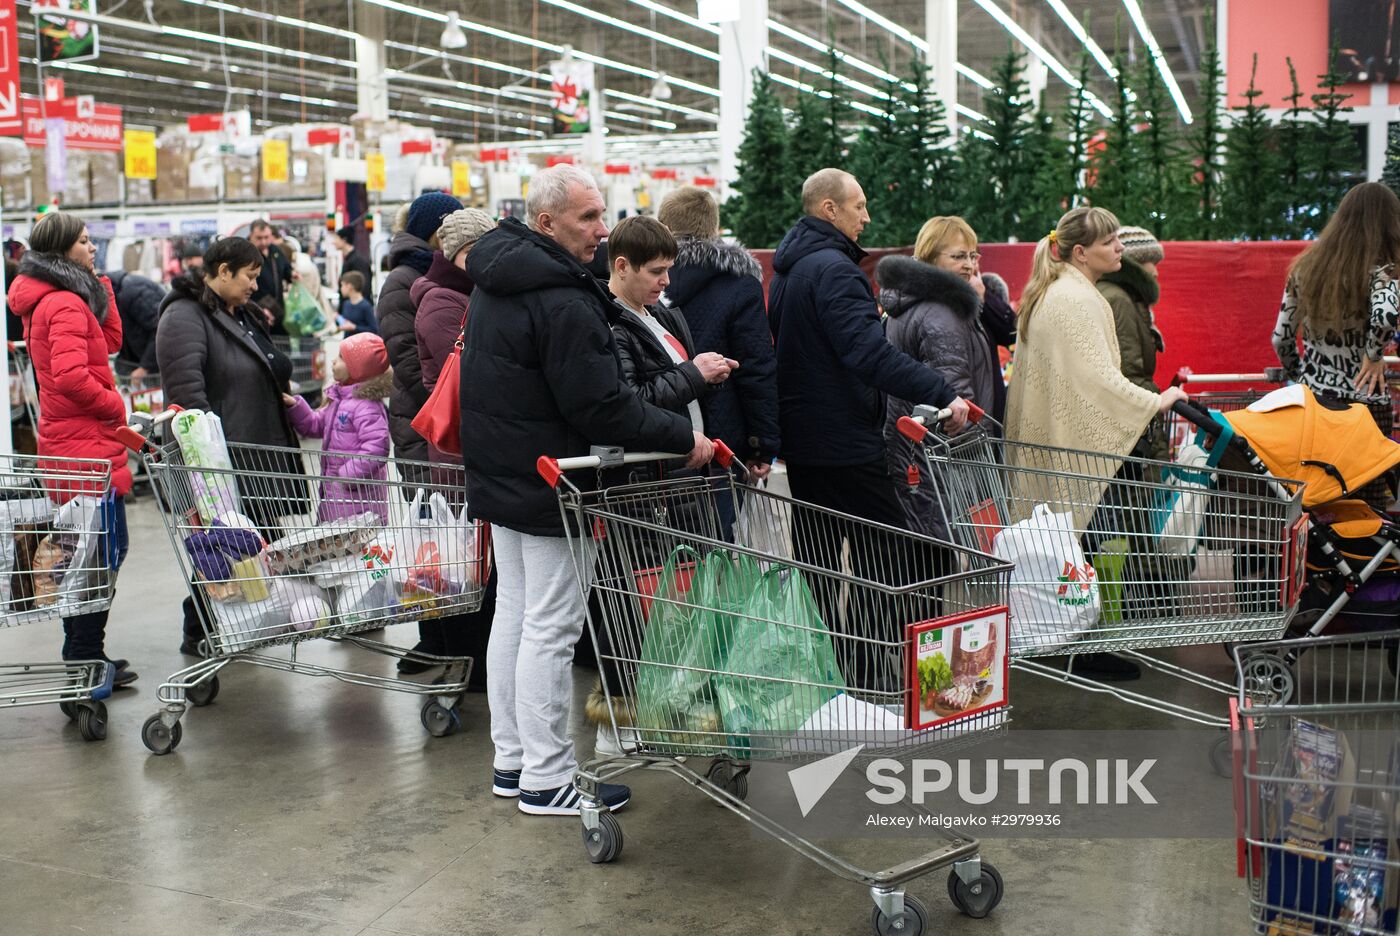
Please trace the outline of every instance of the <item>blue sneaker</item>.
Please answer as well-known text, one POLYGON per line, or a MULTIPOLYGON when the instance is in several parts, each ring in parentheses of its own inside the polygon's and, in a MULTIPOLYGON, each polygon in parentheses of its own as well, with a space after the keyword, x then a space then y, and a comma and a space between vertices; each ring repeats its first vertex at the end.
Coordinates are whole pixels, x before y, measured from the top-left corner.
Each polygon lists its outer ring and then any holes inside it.
POLYGON ((495 796, 506 798, 514 798, 520 795, 519 783, 521 774, 521 770, 511 770, 493 769, 492 791, 495 796))
MULTIPOLYGON (((582 797, 573 784, 541 791, 520 790, 518 805, 520 811, 531 815, 552 816, 577 816, 581 814, 582 797)), ((609 812, 619 811, 630 799, 630 790, 626 785, 604 783, 599 785, 600 799, 609 812)))

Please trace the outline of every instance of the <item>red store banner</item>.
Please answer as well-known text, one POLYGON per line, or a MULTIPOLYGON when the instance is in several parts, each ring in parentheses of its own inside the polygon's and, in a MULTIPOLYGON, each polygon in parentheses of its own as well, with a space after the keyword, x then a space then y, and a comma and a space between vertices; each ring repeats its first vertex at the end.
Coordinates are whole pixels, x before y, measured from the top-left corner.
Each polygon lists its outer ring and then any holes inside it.
POLYGON ((64 118, 66 146, 73 149, 121 152, 123 148, 123 124, 121 108, 117 106, 84 102, 80 109, 78 98, 66 98, 56 104, 41 105, 39 98, 26 95, 22 98, 24 125, 23 140, 31 147, 44 147, 46 143, 45 118, 64 118))
POLYGON ((18 28, 15 0, 0 0, 0 136, 20 135, 24 129, 24 121, 21 106, 20 81, 20 59, 18 41, 18 28))

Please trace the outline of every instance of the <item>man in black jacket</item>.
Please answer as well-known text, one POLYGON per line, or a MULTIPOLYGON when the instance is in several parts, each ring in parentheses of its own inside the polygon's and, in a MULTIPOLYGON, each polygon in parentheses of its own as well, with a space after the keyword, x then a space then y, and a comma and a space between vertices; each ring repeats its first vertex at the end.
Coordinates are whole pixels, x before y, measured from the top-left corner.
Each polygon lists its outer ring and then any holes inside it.
POLYGON ((256 219, 250 225, 249 241, 263 254, 264 260, 251 301, 267 310, 267 320, 273 335, 287 335, 283 322, 285 314, 285 287, 298 278, 286 256, 274 243, 274 232, 270 223, 263 219, 256 219))
POLYGON ((158 318, 167 292, 161 285, 146 277, 123 271, 112 271, 107 273, 115 295, 123 329, 122 348, 115 365, 118 374, 139 380, 157 372, 156 337, 158 318))
MULTIPOLYGON (((593 444, 616 444, 628 449, 689 453, 689 465, 708 463, 713 447, 685 418, 645 403, 623 383, 610 325, 620 310, 586 268, 606 232, 603 199, 592 177, 573 166, 557 166, 533 176, 525 211, 529 228, 512 218, 479 239, 469 255, 467 272, 475 283, 461 361, 461 420, 468 503, 473 516, 492 523, 499 592, 488 652, 488 692, 494 749, 493 793, 518 798, 520 811, 535 815, 579 815, 582 798, 572 784, 578 766, 569 734, 572 650, 582 631, 585 604, 579 578, 586 586, 593 566, 591 540, 575 531, 572 550, 556 494, 538 473, 538 458, 586 455, 593 444)), ((626 803, 631 793, 622 785, 602 784, 595 805, 614 810, 626 803)))
MULTIPOLYGON (((902 528, 907 522, 885 467, 883 429, 886 393, 905 400, 951 408, 952 414, 944 429, 957 433, 967 423, 968 407, 937 374, 887 342, 869 279, 858 264, 867 255, 855 244, 869 220, 864 193, 854 177, 839 169, 822 169, 805 180, 802 193, 803 215, 784 238, 774 255, 774 276, 769 291, 769 320, 775 341, 782 448, 793 498, 868 520, 902 528)), ((898 661, 869 642, 839 641, 838 652, 849 685, 891 692, 903 684, 898 661)), ((868 544, 851 544, 856 575, 901 584, 894 578, 926 579, 932 570, 901 569, 895 542, 873 536, 868 544)), ((807 561, 837 570, 842 538, 830 524, 820 524, 821 535, 805 535, 797 545, 807 561)), ((846 627, 866 629, 864 635, 892 646, 899 635, 869 632, 880 625, 897 626, 880 607, 846 615, 846 627)), ((829 627, 838 625, 834 595, 821 595, 829 627)))

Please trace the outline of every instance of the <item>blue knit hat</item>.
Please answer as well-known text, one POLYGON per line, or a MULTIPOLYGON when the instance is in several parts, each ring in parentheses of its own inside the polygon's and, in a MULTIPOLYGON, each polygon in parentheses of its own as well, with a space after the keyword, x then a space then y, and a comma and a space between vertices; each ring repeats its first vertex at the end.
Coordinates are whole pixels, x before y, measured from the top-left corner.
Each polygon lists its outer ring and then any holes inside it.
POLYGON ((417 197, 410 205, 405 231, 423 241, 429 240, 438 230, 444 218, 463 207, 459 200, 449 194, 441 192, 428 192, 417 197))

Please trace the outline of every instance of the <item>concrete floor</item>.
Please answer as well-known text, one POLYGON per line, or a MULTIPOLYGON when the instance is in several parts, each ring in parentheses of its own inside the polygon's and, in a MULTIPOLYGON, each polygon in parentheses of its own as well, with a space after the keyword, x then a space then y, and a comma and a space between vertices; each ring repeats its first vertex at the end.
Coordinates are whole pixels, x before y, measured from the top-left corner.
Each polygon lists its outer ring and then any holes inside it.
MULTIPOLYGON (((53 706, 0 711, 0 934, 7 936, 223 934, 324 936, 603 933, 868 934, 871 903, 863 889, 833 877, 663 773, 632 773, 634 801, 621 815, 627 847, 616 865, 592 866, 585 859, 577 819, 529 818, 489 793, 490 748, 485 698, 471 695, 464 706, 465 731, 442 740, 421 729, 417 699, 247 666, 225 668, 218 701, 184 716, 184 742, 171 756, 151 757, 138 737, 160 680, 187 662, 178 655, 180 598, 186 593, 154 505, 148 498, 130 504, 132 546, 109 625, 108 652, 130 658, 142 679, 109 701, 109 738, 89 744, 53 706)), ((1245 887, 1235 876, 1234 842, 1223 837, 1210 840, 995 840, 983 849, 1006 878, 1006 898, 988 919, 960 916, 947 899, 943 872, 915 882, 909 889, 929 906, 933 934, 1243 934, 1249 932, 1245 887)), ((1179 727, 1169 719, 1024 677, 1016 683, 1016 721, 1021 727, 1179 727)), ((0 660, 55 658, 60 638, 55 626, 0 629, 0 660)), ((312 659, 350 661, 388 673, 392 662, 351 647, 307 644, 312 659)), ((1230 668, 1217 646, 1179 652, 1174 658, 1223 676, 1230 668)), ((878 863, 880 842, 862 841, 853 850, 878 863)), ((1229 782, 1222 780, 1204 795, 1229 797, 1229 782)), ((581 696, 593 674, 580 670, 575 683, 581 696)), ((411 643, 410 627, 398 627, 391 639, 411 643)))

